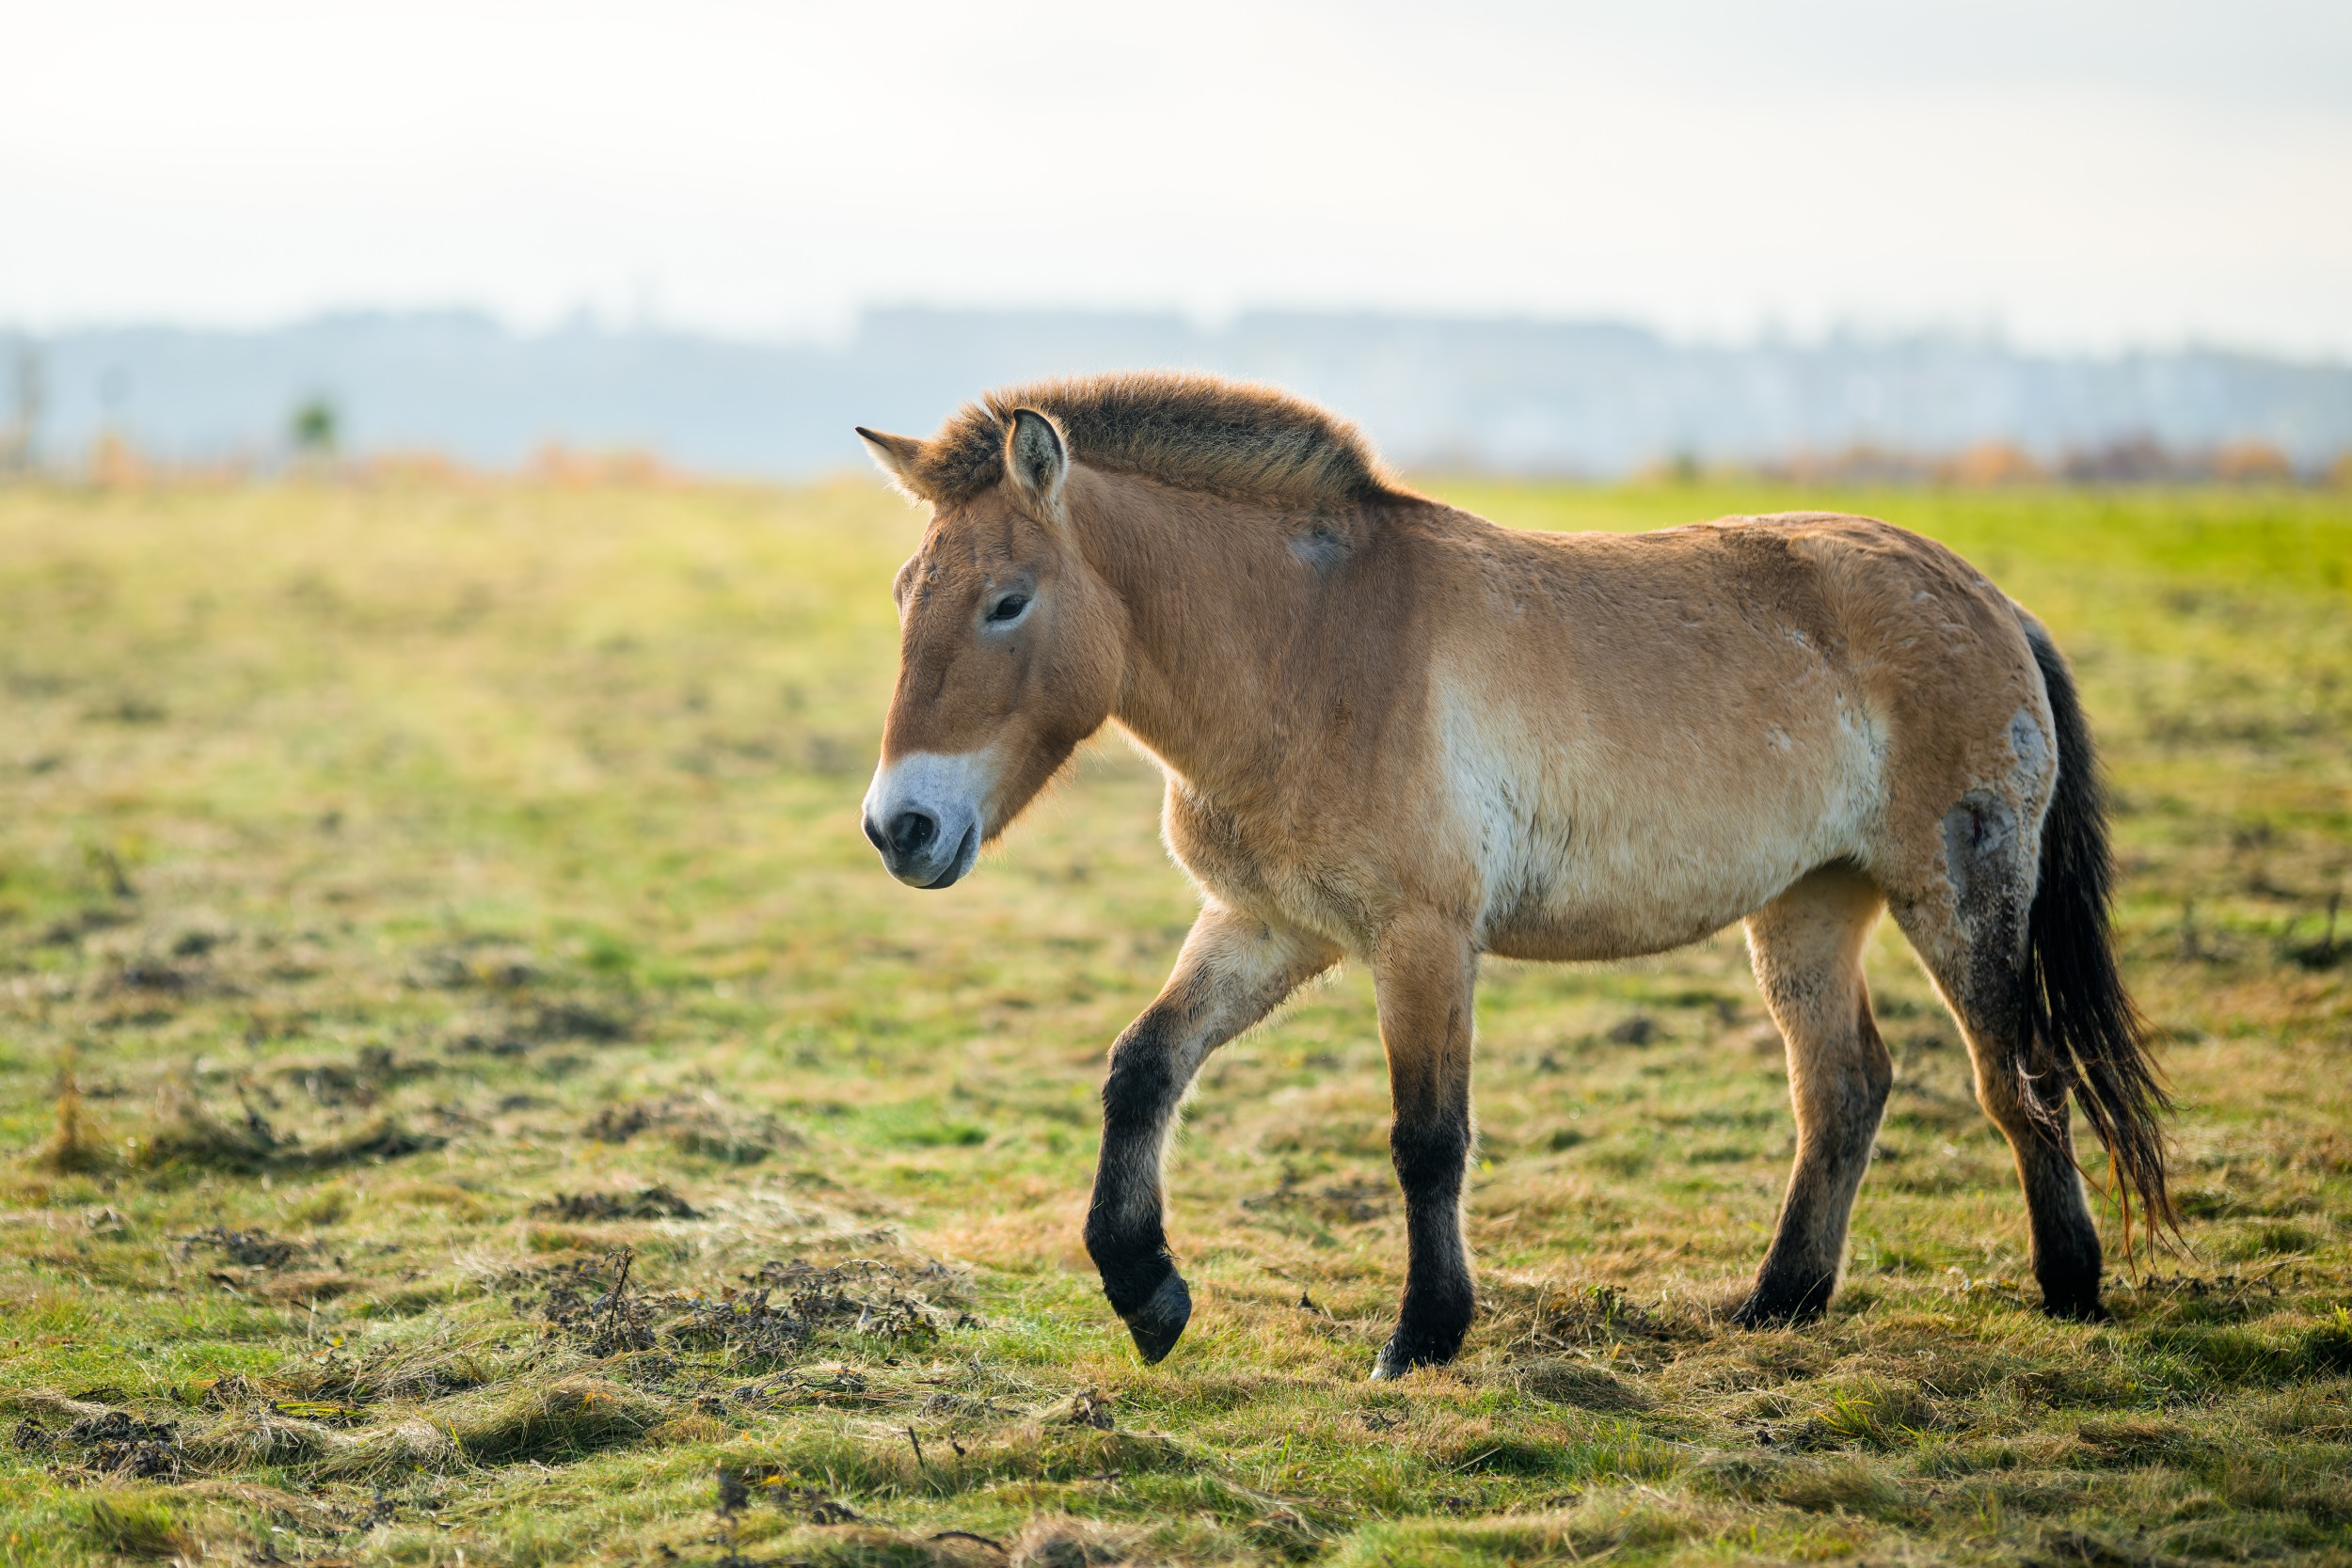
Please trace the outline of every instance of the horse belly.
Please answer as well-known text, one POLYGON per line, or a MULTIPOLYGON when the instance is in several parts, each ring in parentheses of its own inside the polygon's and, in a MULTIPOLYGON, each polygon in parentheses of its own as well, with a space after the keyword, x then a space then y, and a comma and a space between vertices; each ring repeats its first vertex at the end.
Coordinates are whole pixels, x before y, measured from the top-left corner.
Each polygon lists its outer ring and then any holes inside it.
POLYGON ((1485 950, 1503 957, 1549 961, 1598 961, 1629 958, 1669 951, 1703 939, 1753 912, 1798 879, 1775 863, 1725 864, 1671 880, 1654 874, 1625 876, 1613 867, 1597 876, 1591 865, 1568 861, 1549 879, 1539 874, 1513 879, 1489 902, 1481 943, 1485 950))
POLYGON ((1449 725, 1447 767, 1458 831, 1481 881, 1482 944, 1499 956, 1549 960, 1608 960, 1662 952, 1697 941, 1749 914, 1820 863, 1865 857, 1877 768, 1866 725, 1834 709, 1818 716, 1794 716, 1753 737, 1727 736, 1714 752, 1695 757, 1645 756, 1489 712, 1449 725))

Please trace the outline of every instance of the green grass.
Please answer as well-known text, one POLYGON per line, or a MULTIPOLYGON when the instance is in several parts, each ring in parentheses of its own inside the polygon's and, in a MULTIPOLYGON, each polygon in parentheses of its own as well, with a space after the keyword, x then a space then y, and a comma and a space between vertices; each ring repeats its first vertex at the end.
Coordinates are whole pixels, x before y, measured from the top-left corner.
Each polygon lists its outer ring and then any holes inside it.
POLYGON ((1079 1244, 1103 1047, 1158 987, 1192 907, 1156 841, 1153 776, 1107 742, 956 891, 917 895, 880 872, 854 824, 895 662, 887 583, 918 519, 874 490, 480 486, 0 491, 0 1563, 156 1559, 389 1563, 1188 1561, 1384 1563, 1819 1560, 2132 1563, 2263 1558, 2352 1563, 2352 989, 2322 942, 2327 902, 2352 878, 2352 502, 2341 495, 1435 487, 1519 526, 1642 528, 1750 508, 1856 507, 1947 538, 2046 618, 2075 658, 2115 774, 2130 976, 2170 1038, 2186 1249, 2118 1264, 2108 1324, 2054 1324, 2030 1308, 2022 1210, 2004 1149, 1971 1103, 1964 1051, 1892 934, 1869 960, 1899 1080, 1838 1304, 1817 1328, 1740 1334, 1721 1322, 1763 1248, 1791 1144, 1783 1071, 1733 933, 1660 961, 1594 971, 1492 962, 1480 997, 1482 1146, 1470 1209, 1486 1307, 1457 1368, 1367 1385, 1404 1263, 1369 987, 1350 971, 1211 1062, 1173 1168, 1171 1228, 1200 1305, 1179 1353, 1145 1370, 1100 1299, 1079 1244))

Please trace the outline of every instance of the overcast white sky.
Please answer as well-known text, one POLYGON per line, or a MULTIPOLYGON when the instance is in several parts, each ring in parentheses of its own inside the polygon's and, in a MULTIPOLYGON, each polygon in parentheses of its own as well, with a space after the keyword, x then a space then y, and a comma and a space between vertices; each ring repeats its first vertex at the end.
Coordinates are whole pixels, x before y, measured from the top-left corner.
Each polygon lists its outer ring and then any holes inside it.
POLYGON ((2352 356, 2352 4, 2344 0, 2044 0, 1929 7, 1871 0, 1490 3, 848 4, 213 1, 0 0, 0 323, 267 323, 335 307, 472 305, 531 325, 577 312, 767 336, 827 328, 867 302, 1176 308, 1205 316, 1262 305, 1617 317, 1716 339, 1834 326, 1996 328, 2031 346, 2107 348, 2202 340, 2313 356, 2352 356))

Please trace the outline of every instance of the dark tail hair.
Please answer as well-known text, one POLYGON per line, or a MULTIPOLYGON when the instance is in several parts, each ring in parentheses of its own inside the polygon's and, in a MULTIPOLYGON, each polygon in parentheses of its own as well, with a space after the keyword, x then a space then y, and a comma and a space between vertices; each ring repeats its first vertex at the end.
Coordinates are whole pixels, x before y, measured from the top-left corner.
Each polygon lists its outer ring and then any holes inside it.
POLYGON ((2113 1190, 2122 1206, 2128 1248, 2135 1197, 2153 1243, 2158 1224, 2178 1227, 2168 1190, 2162 1120, 2171 1104, 2150 1051, 2151 1027, 2127 994, 2118 970, 2110 916, 2114 867, 2106 832, 2106 801, 2094 745, 2069 667, 2044 628, 2021 611, 2021 621, 2045 684, 2057 732, 2058 771, 2055 791, 2043 824, 2038 886, 2029 917, 2024 999, 2033 1043, 2026 1063, 2026 1101, 2053 1128, 2061 1127, 2065 1101, 2047 1102, 2036 1094, 2031 1072, 2051 1069, 2075 1097, 2110 1157, 2113 1190))

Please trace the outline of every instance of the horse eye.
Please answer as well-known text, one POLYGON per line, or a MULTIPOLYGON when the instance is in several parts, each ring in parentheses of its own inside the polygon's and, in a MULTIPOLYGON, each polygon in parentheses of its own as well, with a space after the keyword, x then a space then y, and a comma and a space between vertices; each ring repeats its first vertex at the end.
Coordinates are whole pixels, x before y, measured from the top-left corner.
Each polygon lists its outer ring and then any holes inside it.
POLYGON ((1014 593, 998 601, 990 610, 987 619, 993 623, 1009 622, 1019 617, 1030 602, 1027 595, 1014 593))

